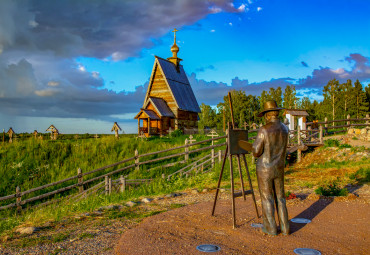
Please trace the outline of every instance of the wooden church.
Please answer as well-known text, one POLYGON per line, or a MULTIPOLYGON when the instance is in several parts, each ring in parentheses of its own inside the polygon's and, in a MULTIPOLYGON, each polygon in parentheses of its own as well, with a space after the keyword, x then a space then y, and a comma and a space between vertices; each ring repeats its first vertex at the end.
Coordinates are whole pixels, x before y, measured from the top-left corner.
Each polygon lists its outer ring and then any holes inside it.
POLYGON ((180 49, 176 44, 176 34, 177 30, 175 28, 174 33, 174 43, 171 49, 173 56, 169 58, 165 59, 155 56, 155 60, 143 106, 140 111, 135 117, 138 121, 138 134, 148 137, 154 135, 164 135, 168 133, 170 129, 172 130, 188 128, 197 128, 198 114, 201 111, 182 65, 180 65, 181 59, 176 56, 180 49))

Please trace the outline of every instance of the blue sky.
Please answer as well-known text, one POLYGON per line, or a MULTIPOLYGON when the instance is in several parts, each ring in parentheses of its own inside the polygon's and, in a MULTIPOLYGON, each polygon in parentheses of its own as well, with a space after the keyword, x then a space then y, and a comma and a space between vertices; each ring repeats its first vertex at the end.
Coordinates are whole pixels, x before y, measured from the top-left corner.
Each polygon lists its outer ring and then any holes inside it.
POLYGON ((259 95, 265 88, 295 84, 301 95, 320 100, 322 87, 331 79, 336 78, 341 81, 358 79, 366 86, 370 80, 369 42, 370 38, 370 1, 360 0, 286 0, 204 1, 198 0, 156 1, 97 1, 11 1, 5 0, 0 2, 0 128, 8 129, 11 125, 16 132, 31 132, 35 129, 43 131, 53 122, 62 133, 108 133, 114 121, 118 122, 127 134, 136 132, 137 124, 133 118, 143 103, 146 88, 152 69, 155 55, 166 58, 171 56, 170 48, 173 42, 172 28, 180 30, 177 34, 177 43, 180 48, 179 54, 199 103, 216 105, 230 89, 244 89, 248 94, 259 95))

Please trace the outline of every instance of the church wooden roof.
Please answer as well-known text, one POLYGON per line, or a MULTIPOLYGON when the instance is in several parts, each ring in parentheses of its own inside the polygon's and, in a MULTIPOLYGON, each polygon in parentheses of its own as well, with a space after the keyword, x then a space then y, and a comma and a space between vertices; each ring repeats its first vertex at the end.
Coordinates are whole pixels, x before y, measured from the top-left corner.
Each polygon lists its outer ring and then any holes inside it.
POLYGON ((151 97, 149 97, 149 99, 146 104, 144 108, 146 108, 149 103, 152 103, 155 108, 159 114, 160 116, 167 117, 175 117, 175 116, 171 110, 168 106, 166 102, 161 98, 151 97))
MULTIPOLYGON (((153 70, 157 70, 158 66, 164 76, 169 89, 175 100, 176 104, 180 110, 195 112, 201 112, 193 91, 187 77, 182 65, 179 65, 178 68, 171 62, 162 58, 155 56, 155 62, 153 70)), ((149 98, 149 94, 153 80, 154 71, 152 73, 152 74, 147 92, 144 102, 143 108, 144 108, 149 98)))
POLYGON ((136 119, 140 118, 143 113, 145 114, 144 116, 145 118, 149 118, 153 120, 160 120, 160 118, 154 111, 146 109, 141 109, 141 111, 135 116, 135 120, 136 119))

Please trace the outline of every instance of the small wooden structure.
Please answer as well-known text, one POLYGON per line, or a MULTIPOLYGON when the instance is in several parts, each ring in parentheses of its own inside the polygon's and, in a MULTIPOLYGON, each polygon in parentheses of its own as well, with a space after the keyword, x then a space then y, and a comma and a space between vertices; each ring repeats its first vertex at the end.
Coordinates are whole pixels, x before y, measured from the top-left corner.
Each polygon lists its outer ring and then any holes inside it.
POLYGON ((34 137, 34 139, 37 139, 38 131, 36 130, 35 129, 33 133, 32 133, 34 137))
MULTIPOLYGON (((171 49, 173 56, 169 58, 165 59, 155 56, 154 64, 143 106, 140 111, 135 117, 138 121, 138 134, 144 136, 148 137, 152 135, 159 135, 168 134, 170 129, 197 128, 198 114, 201 111, 198 104, 183 67, 180 63, 181 59, 176 56, 180 48, 176 44, 176 33, 174 39, 174 43, 171 49)), ((173 32, 177 32, 176 28, 173 32)))
POLYGON ((46 131, 52 132, 51 133, 50 137, 51 139, 52 140, 56 140, 58 138, 59 132, 57 128, 53 125, 51 125, 46 131))
POLYGON ((7 133, 9 136, 9 143, 12 143, 13 139, 12 141, 13 138, 13 135, 15 135, 15 133, 13 129, 11 128, 13 127, 10 127, 7 133))
POLYGON ((294 130, 295 128, 295 117, 297 117, 298 121, 297 125, 300 127, 300 130, 306 130, 306 117, 309 115, 306 110, 302 109, 285 109, 284 113, 285 117, 289 120, 289 126, 288 126, 290 130, 294 130))
POLYGON ((114 124, 111 130, 112 131, 110 132, 115 131, 115 135, 116 139, 120 139, 119 138, 118 132, 122 130, 118 124, 116 123, 118 122, 114 122, 114 124))

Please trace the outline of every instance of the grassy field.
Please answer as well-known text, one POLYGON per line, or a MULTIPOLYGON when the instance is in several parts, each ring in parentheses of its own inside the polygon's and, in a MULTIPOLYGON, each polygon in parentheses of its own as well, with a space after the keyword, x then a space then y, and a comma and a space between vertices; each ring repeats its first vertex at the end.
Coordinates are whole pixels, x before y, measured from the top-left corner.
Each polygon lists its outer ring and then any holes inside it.
MULTIPOLYGON (((187 137, 183 136, 172 138, 158 138, 146 140, 137 139, 131 135, 123 135, 118 141, 112 136, 103 137, 98 139, 82 139, 60 140, 53 141, 49 140, 35 140, 31 138, 26 140, 19 140, 10 144, 9 143, 1 144, 0 149, 0 174, 3 180, 0 184, 0 196, 3 196, 14 193, 17 186, 20 186, 22 190, 26 190, 73 176, 77 174, 77 169, 80 168, 85 172, 129 158, 134 156, 135 149, 139 150, 139 154, 167 149, 177 146, 184 145, 184 141, 187 137)), ((209 137, 199 136, 194 136, 198 141, 207 139, 209 137)), ((114 170, 114 167, 108 171, 114 170)))
MULTIPOLYGON (((74 215, 93 211, 102 206, 113 204, 123 204, 127 201, 136 200, 144 196, 153 196, 175 192, 191 188, 201 189, 206 188, 212 189, 216 187, 218 178, 221 168, 221 164, 217 163, 213 172, 195 174, 187 178, 175 177, 169 181, 163 180, 160 176, 163 171, 169 172, 177 170, 179 166, 164 169, 160 168, 154 171, 149 171, 145 168, 141 168, 140 172, 133 172, 132 177, 151 177, 155 179, 151 183, 128 189, 125 193, 114 193, 110 195, 96 195, 77 202, 65 201, 42 208, 31 208, 24 210, 19 216, 12 210, 0 212, 0 218, 7 218, 0 222, 0 233, 9 234, 13 228, 19 225, 29 225, 36 226, 48 221, 57 222, 74 215)), ((8 162, 8 169, 13 169, 9 159, 5 158, 5 155, 12 155, 18 162, 23 162, 29 158, 28 154, 33 155, 34 164, 38 166, 42 165, 38 160, 43 157, 37 153, 32 153, 33 149, 38 147, 47 148, 50 152, 54 145, 60 146, 58 150, 54 152, 54 158, 50 155, 49 161, 55 163, 53 179, 44 178, 51 181, 64 178, 69 175, 75 175, 75 169, 83 165, 90 170, 97 167, 118 161, 126 157, 131 157, 136 147, 142 152, 161 150, 178 145, 183 145, 185 135, 174 139, 156 139, 145 141, 138 141, 134 138, 125 137, 117 141, 111 138, 105 138, 101 140, 65 141, 61 142, 40 142, 28 141, 30 149, 26 144, 18 144, 8 145, 9 151, 19 148, 25 150, 18 153, 14 151, 8 154, 1 153, 1 162, 8 162), (61 166, 57 164, 66 153, 66 149, 70 146, 71 150, 64 160, 62 167, 68 165, 73 169, 69 172, 67 167, 64 168, 64 176, 59 178, 58 172, 61 166), (101 160, 90 158, 95 156, 101 160), (104 150, 105 156, 100 155, 104 150)), ((370 160, 367 156, 370 150, 363 147, 344 146, 328 141, 325 146, 305 154, 302 163, 294 163, 286 167, 286 191, 297 192, 311 192, 320 187, 325 187, 334 183, 342 188, 348 184, 361 184, 370 182, 370 160)), ((254 188, 257 186, 255 167, 249 154, 247 158, 254 188)), ((227 166, 223 176, 222 188, 230 188, 230 174, 227 166)), ((235 179, 236 187, 239 187, 236 160, 234 160, 235 179)), ((204 140, 208 138, 199 136, 196 140, 204 140)), ((45 153, 44 149, 39 148, 39 152, 45 153)), ((31 180, 23 177, 26 182, 31 180)), ((49 175, 46 170, 43 175, 49 175)), ((7 173, 11 176, 15 173, 7 173)), ((50 172, 52 167, 47 168, 50 172)), ((7 181, 11 182, 10 176, 7 181)), ((4 185, 4 190, 8 189, 4 185)))

